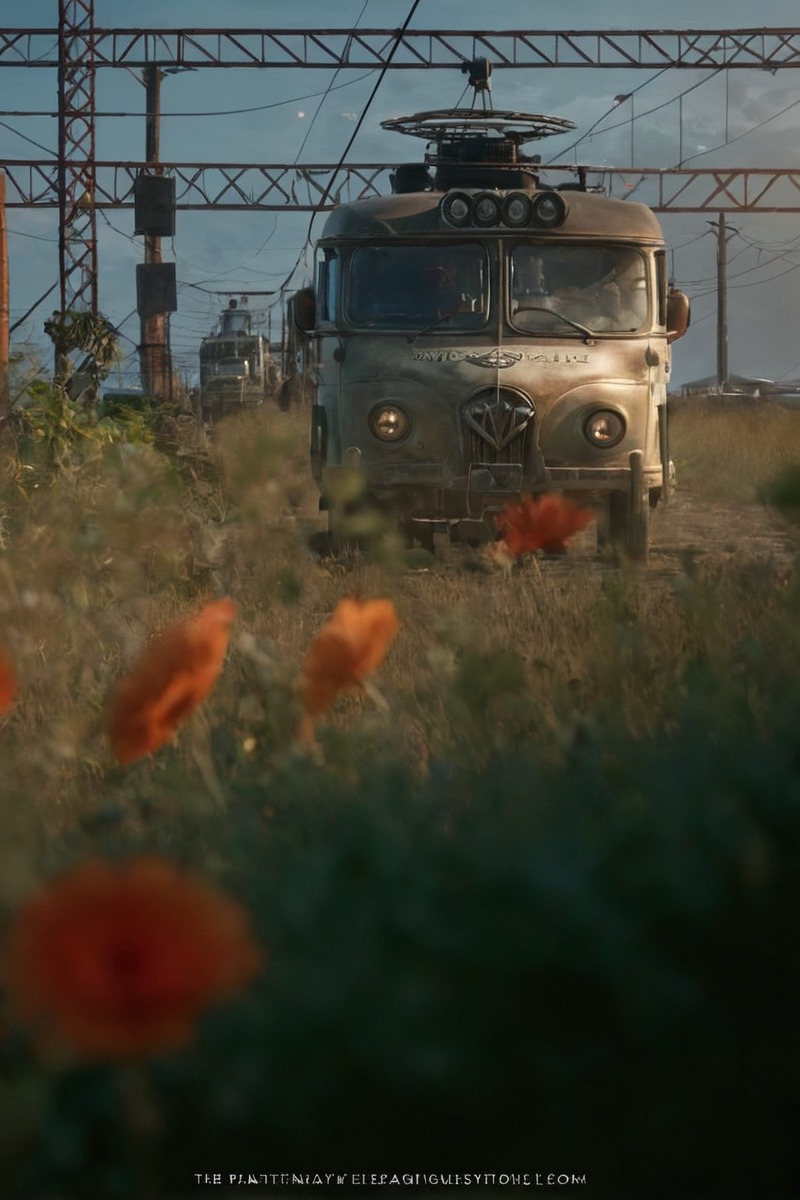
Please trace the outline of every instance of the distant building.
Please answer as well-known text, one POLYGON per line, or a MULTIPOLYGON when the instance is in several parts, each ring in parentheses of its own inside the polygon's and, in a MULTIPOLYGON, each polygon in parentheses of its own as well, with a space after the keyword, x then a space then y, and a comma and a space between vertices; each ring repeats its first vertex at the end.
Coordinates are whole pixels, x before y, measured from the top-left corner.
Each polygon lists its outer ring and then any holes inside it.
POLYGON ((723 403, 751 404, 766 401, 788 407, 800 406, 800 380, 788 380, 774 381, 769 379, 736 375, 729 375, 725 390, 721 394, 718 389, 717 377, 713 375, 696 380, 681 385, 679 393, 675 396, 671 397, 672 401, 693 399, 704 397, 723 403))

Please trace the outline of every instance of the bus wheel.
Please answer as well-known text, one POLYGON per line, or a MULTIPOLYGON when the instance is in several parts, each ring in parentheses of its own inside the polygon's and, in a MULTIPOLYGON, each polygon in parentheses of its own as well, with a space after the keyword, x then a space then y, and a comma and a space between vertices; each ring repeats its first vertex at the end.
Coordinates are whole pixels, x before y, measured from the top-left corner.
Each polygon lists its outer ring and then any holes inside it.
POLYGON ((328 517, 327 546, 329 554, 336 558, 347 559, 358 553, 361 548, 360 541, 348 530, 347 523, 333 518, 330 512, 328 517))
POLYGON ((367 499, 362 498, 342 505, 331 505, 328 509, 328 535, 331 552, 334 556, 345 559, 360 558, 373 551, 386 531, 384 514, 367 499))
POLYGON ((224 405, 222 399, 218 397, 212 397, 204 407, 204 412, 206 423, 210 426, 218 423, 224 415, 224 405))

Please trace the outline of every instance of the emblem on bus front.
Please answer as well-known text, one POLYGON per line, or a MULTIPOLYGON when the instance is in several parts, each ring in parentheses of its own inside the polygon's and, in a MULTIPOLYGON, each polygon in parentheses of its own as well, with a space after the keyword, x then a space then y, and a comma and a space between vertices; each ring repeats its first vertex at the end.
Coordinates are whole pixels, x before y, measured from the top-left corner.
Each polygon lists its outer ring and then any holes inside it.
POLYGON ((475 365, 498 368, 507 368, 519 363, 523 357, 522 353, 503 350, 499 347, 490 351, 479 354, 467 354, 465 360, 475 365))

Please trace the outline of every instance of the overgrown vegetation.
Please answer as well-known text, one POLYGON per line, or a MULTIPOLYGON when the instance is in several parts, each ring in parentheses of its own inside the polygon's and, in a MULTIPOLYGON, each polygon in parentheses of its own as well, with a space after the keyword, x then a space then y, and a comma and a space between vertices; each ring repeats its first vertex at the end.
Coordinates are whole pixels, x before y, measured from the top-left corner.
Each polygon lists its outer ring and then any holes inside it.
POLYGON ((81 374, 86 378, 78 386, 90 403, 94 400, 99 386, 119 356, 118 335, 116 330, 102 314, 93 315, 90 311, 72 311, 62 312, 54 311, 43 327, 52 341, 55 353, 57 388, 72 392, 76 390, 76 375, 81 374), (79 353, 82 357, 77 365, 70 358, 71 353, 79 353))
POLYGON ((698 495, 727 502, 754 501, 762 487, 768 484, 788 465, 798 461, 797 411, 763 401, 759 406, 723 408, 700 398, 684 403, 671 417, 672 454, 680 462, 680 482, 698 495))
MULTIPOLYGON (((601 562, 571 570, 544 557, 503 573, 469 557, 415 571, 401 555, 382 563, 318 559, 307 547, 319 520, 306 461, 305 415, 268 409, 220 424, 209 438, 179 414, 149 411, 121 437, 88 439, 68 428, 61 453, 42 457, 33 424, 5 431, 0 492, 0 642, 10 651, 21 686, 14 709, 1 720, 0 898, 7 923, 35 887, 75 863, 147 853, 193 868, 247 905, 268 966, 242 998, 208 1013, 189 1048, 130 1064, 42 1055, 10 1013, 0 1052, 0 1120, 7 1196, 181 1197, 206 1193, 195 1174, 264 1172, 563 1173, 588 1180, 559 1189, 594 1200, 786 1200, 800 1191, 793 1129, 800 1050, 792 1001, 800 964, 794 917, 800 898, 800 762, 795 720, 800 702, 800 576, 767 557, 693 555, 665 582, 601 562), (227 595, 239 605, 228 662, 213 695, 168 748, 125 769, 114 763, 103 728, 107 693, 147 637, 205 600, 227 595), (372 691, 340 699, 312 750, 298 743, 297 672, 308 644, 343 596, 391 597, 403 623, 372 691)), ((672 432, 680 486, 742 505, 800 454, 800 428, 794 413, 749 420, 682 412, 672 432)), ((266 1189, 241 1185, 206 1189, 216 1197, 266 1189)), ((424 1179, 394 1190, 425 1194, 424 1179)), ((470 1187, 490 1196, 515 1188, 470 1187)))

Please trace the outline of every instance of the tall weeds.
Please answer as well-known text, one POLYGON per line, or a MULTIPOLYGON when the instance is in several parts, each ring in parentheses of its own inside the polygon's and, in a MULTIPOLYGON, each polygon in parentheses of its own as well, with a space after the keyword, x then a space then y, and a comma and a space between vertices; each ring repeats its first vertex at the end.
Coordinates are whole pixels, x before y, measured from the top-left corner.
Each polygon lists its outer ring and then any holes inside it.
MULTIPOLYGON (((202 874, 246 906, 268 965, 246 994, 204 1017, 189 1048, 128 1063, 41 1053, 35 1034, 9 1013, 0 1055, 0 1112, 9 1195, 177 1197, 205 1194, 194 1173, 289 1172, 561 1172, 588 1176, 573 1192, 587 1198, 788 1199, 798 1188, 792 1107, 800 1050, 790 998, 800 963, 792 914, 800 898, 800 790, 795 722, 800 698, 800 589, 796 575, 768 558, 691 559, 667 582, 599 563, 571 570, 542 557, 493 573, 466 557, 420 571, 400 554, 383 562, 322 559, 308 548, 320 520, 307 467, 304 414, 264 410, 216 426, 208 438, 170 415, 153 416, 147 441, 100 444, 45 464, 26 430, 6 432, 0 489, 0 644, 10 655, 20 687, 14 708, 1 718, 0 899, 6 924, 47 879, 89 859, 163 858, 202 874), (107 695, 147 640, 202 603, 229 595, 238 606, 227 663, 211 696, 164 749, 125 768, 115 762, 105 733, 107 695), (391 599, 402 626, 366 689, 345 694, 318 725, 315 750, 296 739, 303 707, 296 683, 309 644, 344 596, 391 599)), ((681 485, 745 504, 799 442, 793 423, 749 425, 726 423, 688 412, 673 433, 681 485)), ((241 1187, 219 1185, 207 1194, 239 1194, 241 1187)))

